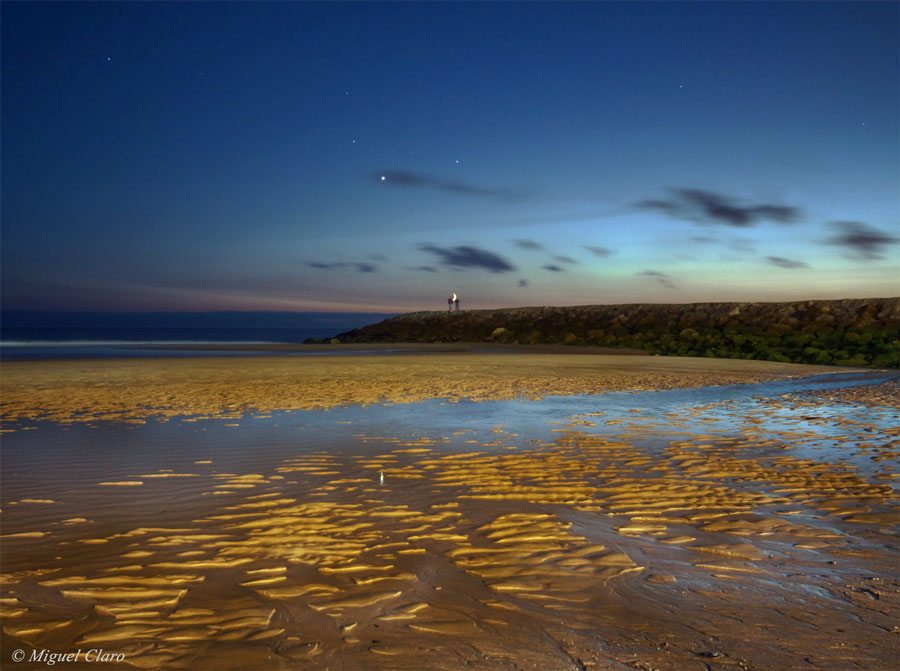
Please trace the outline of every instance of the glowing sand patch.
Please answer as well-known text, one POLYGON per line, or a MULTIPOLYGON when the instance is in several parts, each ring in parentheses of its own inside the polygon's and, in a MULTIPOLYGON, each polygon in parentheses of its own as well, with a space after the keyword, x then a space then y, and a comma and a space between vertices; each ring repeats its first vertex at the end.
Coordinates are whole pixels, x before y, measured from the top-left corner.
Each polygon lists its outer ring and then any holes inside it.
MULTIPOLYGON (((217 452, 220 474, 165 463, 117 474, 150 472, 136 501, 152 502, 157 494, 196 492, 196 500, 161 520, 108 529, 102 517, 48 490, 61 506, 14 506, 17 515, 42 515, 47 527, 4 529, 32 536, 5 545, 43 554, 5 575, 1 604, 4 632, 35 647, 47 640, 127 649, 134 667, 183 669, 238 664, 263 669, 278 655, 284 664, 383 669, 511 668, 512 664, 549 668, 603 668, 650 658, 661 668, 688 668, 697 661, 698 640, 714 640, 722 660, 749 660, 760 668, 790 668, 791 660, 818 654, 839 636, 858 642, 841 650, 841 659, 869 669, 890 658, 883 634, 898 611, 888 581, 895 495, 898 436, 860 414, 839 425, 842 454, 861 458, 836 464, 813 458, 830 431, 826 424, 760 431, 780 407, 769 403, 741 411, 729 426, 717 407, 672 414, 636 413, 613 427, 562 417, 552 438, 505 443, 474 429, 460 436, 469 442, 434 439, 429 448, 405 448, 416 440, 398 436, 391 442, 359 438, 336 454, 301 454, 250 466, 217 452), (761 625, 774 634, 763 651, 749 643, 761 625), (201 498, 220 484, 230 494, 201 498), (53 558, 78 553, 78 563, 53 558)), ((95 500, 122 502, 124 493, 107 492, 95 500)))

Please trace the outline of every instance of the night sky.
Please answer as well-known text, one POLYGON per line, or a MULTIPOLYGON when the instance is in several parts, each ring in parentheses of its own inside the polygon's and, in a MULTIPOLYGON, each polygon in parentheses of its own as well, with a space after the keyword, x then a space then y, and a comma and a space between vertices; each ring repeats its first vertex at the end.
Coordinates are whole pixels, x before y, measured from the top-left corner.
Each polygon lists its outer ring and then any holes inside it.
POLYGON ((789 300, 897 295, 900 284, 900 76, 899 3, 564 3, 560 4, 46 3, 2 2, 2 304, 5 309, 142 311, 163 310, 405 311, 446 308, 447 295, 458 292, 462 308, 643 302, 789 300))

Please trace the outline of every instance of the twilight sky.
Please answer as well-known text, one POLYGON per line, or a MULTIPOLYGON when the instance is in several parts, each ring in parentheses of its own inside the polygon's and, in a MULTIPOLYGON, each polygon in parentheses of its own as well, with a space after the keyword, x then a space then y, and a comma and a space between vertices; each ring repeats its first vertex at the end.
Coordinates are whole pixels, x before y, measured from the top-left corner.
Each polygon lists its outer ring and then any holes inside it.
POLYGON ((609 303, 897 296, 900 285, 900 86, 897 3, 405 3, 1 3, 2 21, 2 307, 9 309, 72 310, 256 310, 401 312, 445 308, 449 292, 459 292, 462 308, 609 303))

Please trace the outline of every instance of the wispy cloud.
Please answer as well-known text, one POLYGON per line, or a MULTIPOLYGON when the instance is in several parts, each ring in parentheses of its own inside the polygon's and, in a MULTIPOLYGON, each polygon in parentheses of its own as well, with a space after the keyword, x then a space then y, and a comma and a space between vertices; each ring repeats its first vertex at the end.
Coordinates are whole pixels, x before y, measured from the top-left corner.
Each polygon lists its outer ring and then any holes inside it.
POLYGON ((546 265, 542 266, 543 269, 552 272, 565 272, 565 269, 559 266, 555 265, 546 265))
POLYGON ((718 237, 707 235, 695 235, 688 238, 689 242, 705 245, 710 245, 714 244, 721 245, 737 252, 748 254, 754 252, 754 247, 750 238, 738 237, 718 237))
POLYGON ((526 239, 515 239, 511 241, 520 249, 533 250, 540 250, 545 249, 543 245, 535 241, 526 239))
POLYGON ((734 251, 742 253, 753 253, 755 250, 751 240, 746 238, 735 238, 728 241, 727 246, 734 251))
POLYGON ((614 252, 606 247, 599 246, 595 246, 585 245, 584 248, 589 251, 596 256, 603 258, 607 258, 614 252))
POLYGON ((350 262, 334 262, 330 263, 318 262, 309 262, 305 265, 309 267, 319 269, 334 269, 349 268, 361 273, 373 273, 378 271, 378 267, 370 263, 350 262))
POLYGON ((529 284, 528 280, 524 279, 520 279, 517 284, 518 287, 523 288, 528 286, 529 284))
POLYGON ((809 264, 799 261, 777 256, 767 256, 766 258, 769 263, 776 266, 789 269, 793 269, 810 268, 809 264))
POLYGON ((782 224, 794 223, 801 218, 802 212, 799 208, 782 204, 762 203, 741 205, 736 199, 706 190, 693 188, 670 189, 672 197, 665 199, 650 199, 635 203, 635 207, 657 211, 675 219, 691 221, 698 224, 721 225, 742 228, 752 227, 759 221, 772 221, 782 224))
POLYGON ((675 285, 670 276, 661 272, 653 270, 646 270, 635 274, 651 277, 663 286, 670 289, 674 289, 675 285))
POLYGON ((516 270, 515 266, 499 255, 489 251, 469 246, 459 246, 451 248, 444 248, 433 245, 422 245, 418 248, 436 256, 442 265, 464 268, 480 268, 496 273, 508 272, 516 270))
POLYGON ((575 264, 579 263, 577 260, 571 257, 563 255, 554 256, 554 259, 562 263, 571 264, 575 264))
POLYGON ((426 173, 398 170, 388 170, 372 173, 372 177, 380 184, 390 187, 421 188, 430 188, 460 195, 494 198, 507 200, 520 198, 522 196, 511 189, 500 187, 483 186, 454 180, 450 180, 426 173))
POLYGON ((423 265, 411 268, 410 270, 422 272, 427 272, 434 273, 439 272, 433 266, 423 265))
POLYGON ((863 222, 853 221, 838 221, 830 223, 830 227, 837 230, 834 235, 824 240, 824 244, 843 247, 850 252, 848 257, 869 260, 877 260, 885 258, 885 252, 887 247, 894 243, 900 242, 900 238, 888 234, 863 222))

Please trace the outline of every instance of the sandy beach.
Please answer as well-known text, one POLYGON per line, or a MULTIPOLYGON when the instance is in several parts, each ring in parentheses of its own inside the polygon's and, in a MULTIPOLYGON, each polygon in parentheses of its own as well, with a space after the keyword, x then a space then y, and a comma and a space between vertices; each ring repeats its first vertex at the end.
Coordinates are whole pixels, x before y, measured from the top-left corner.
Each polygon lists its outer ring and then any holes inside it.
POLYGON ((874 386, 791 392, 789 381, 838 369, 766 362, 597 355, 447 352, 347 357, 87 360, 3 364, 2 391, 4 435, 2 538, 2 624, 4 657, 21 649, 26 660, 10 668, 46 668, 48 654, 80 654, 59 668, 98 668, 88 651, 110 655, 102 669, 460 669, 503 670, 666 669, 893 669, 898 655, 897 496, 900 433, 892 380, 874 386))
MULTIPOLYGON (((313 347, 322 356, 84 360, 4 363, 0 385, 0 419, 47 419, 61 422, 158 418, 192 415, 236 417, 247 411, 308 410, 349 404, 406 403, 431 398, 490 400, 635 390, 656 390, 754 382, 834 372, 840 368, 761 361, 592 354, 581 354, 571 348, 539 348, 534 352, 475 353, 457 346, 394 346, 380 347, 405 353, 379 356, 338 356, 333 349, 313 347)), ((342 352, 371 348, 358 346, 342 352)))

